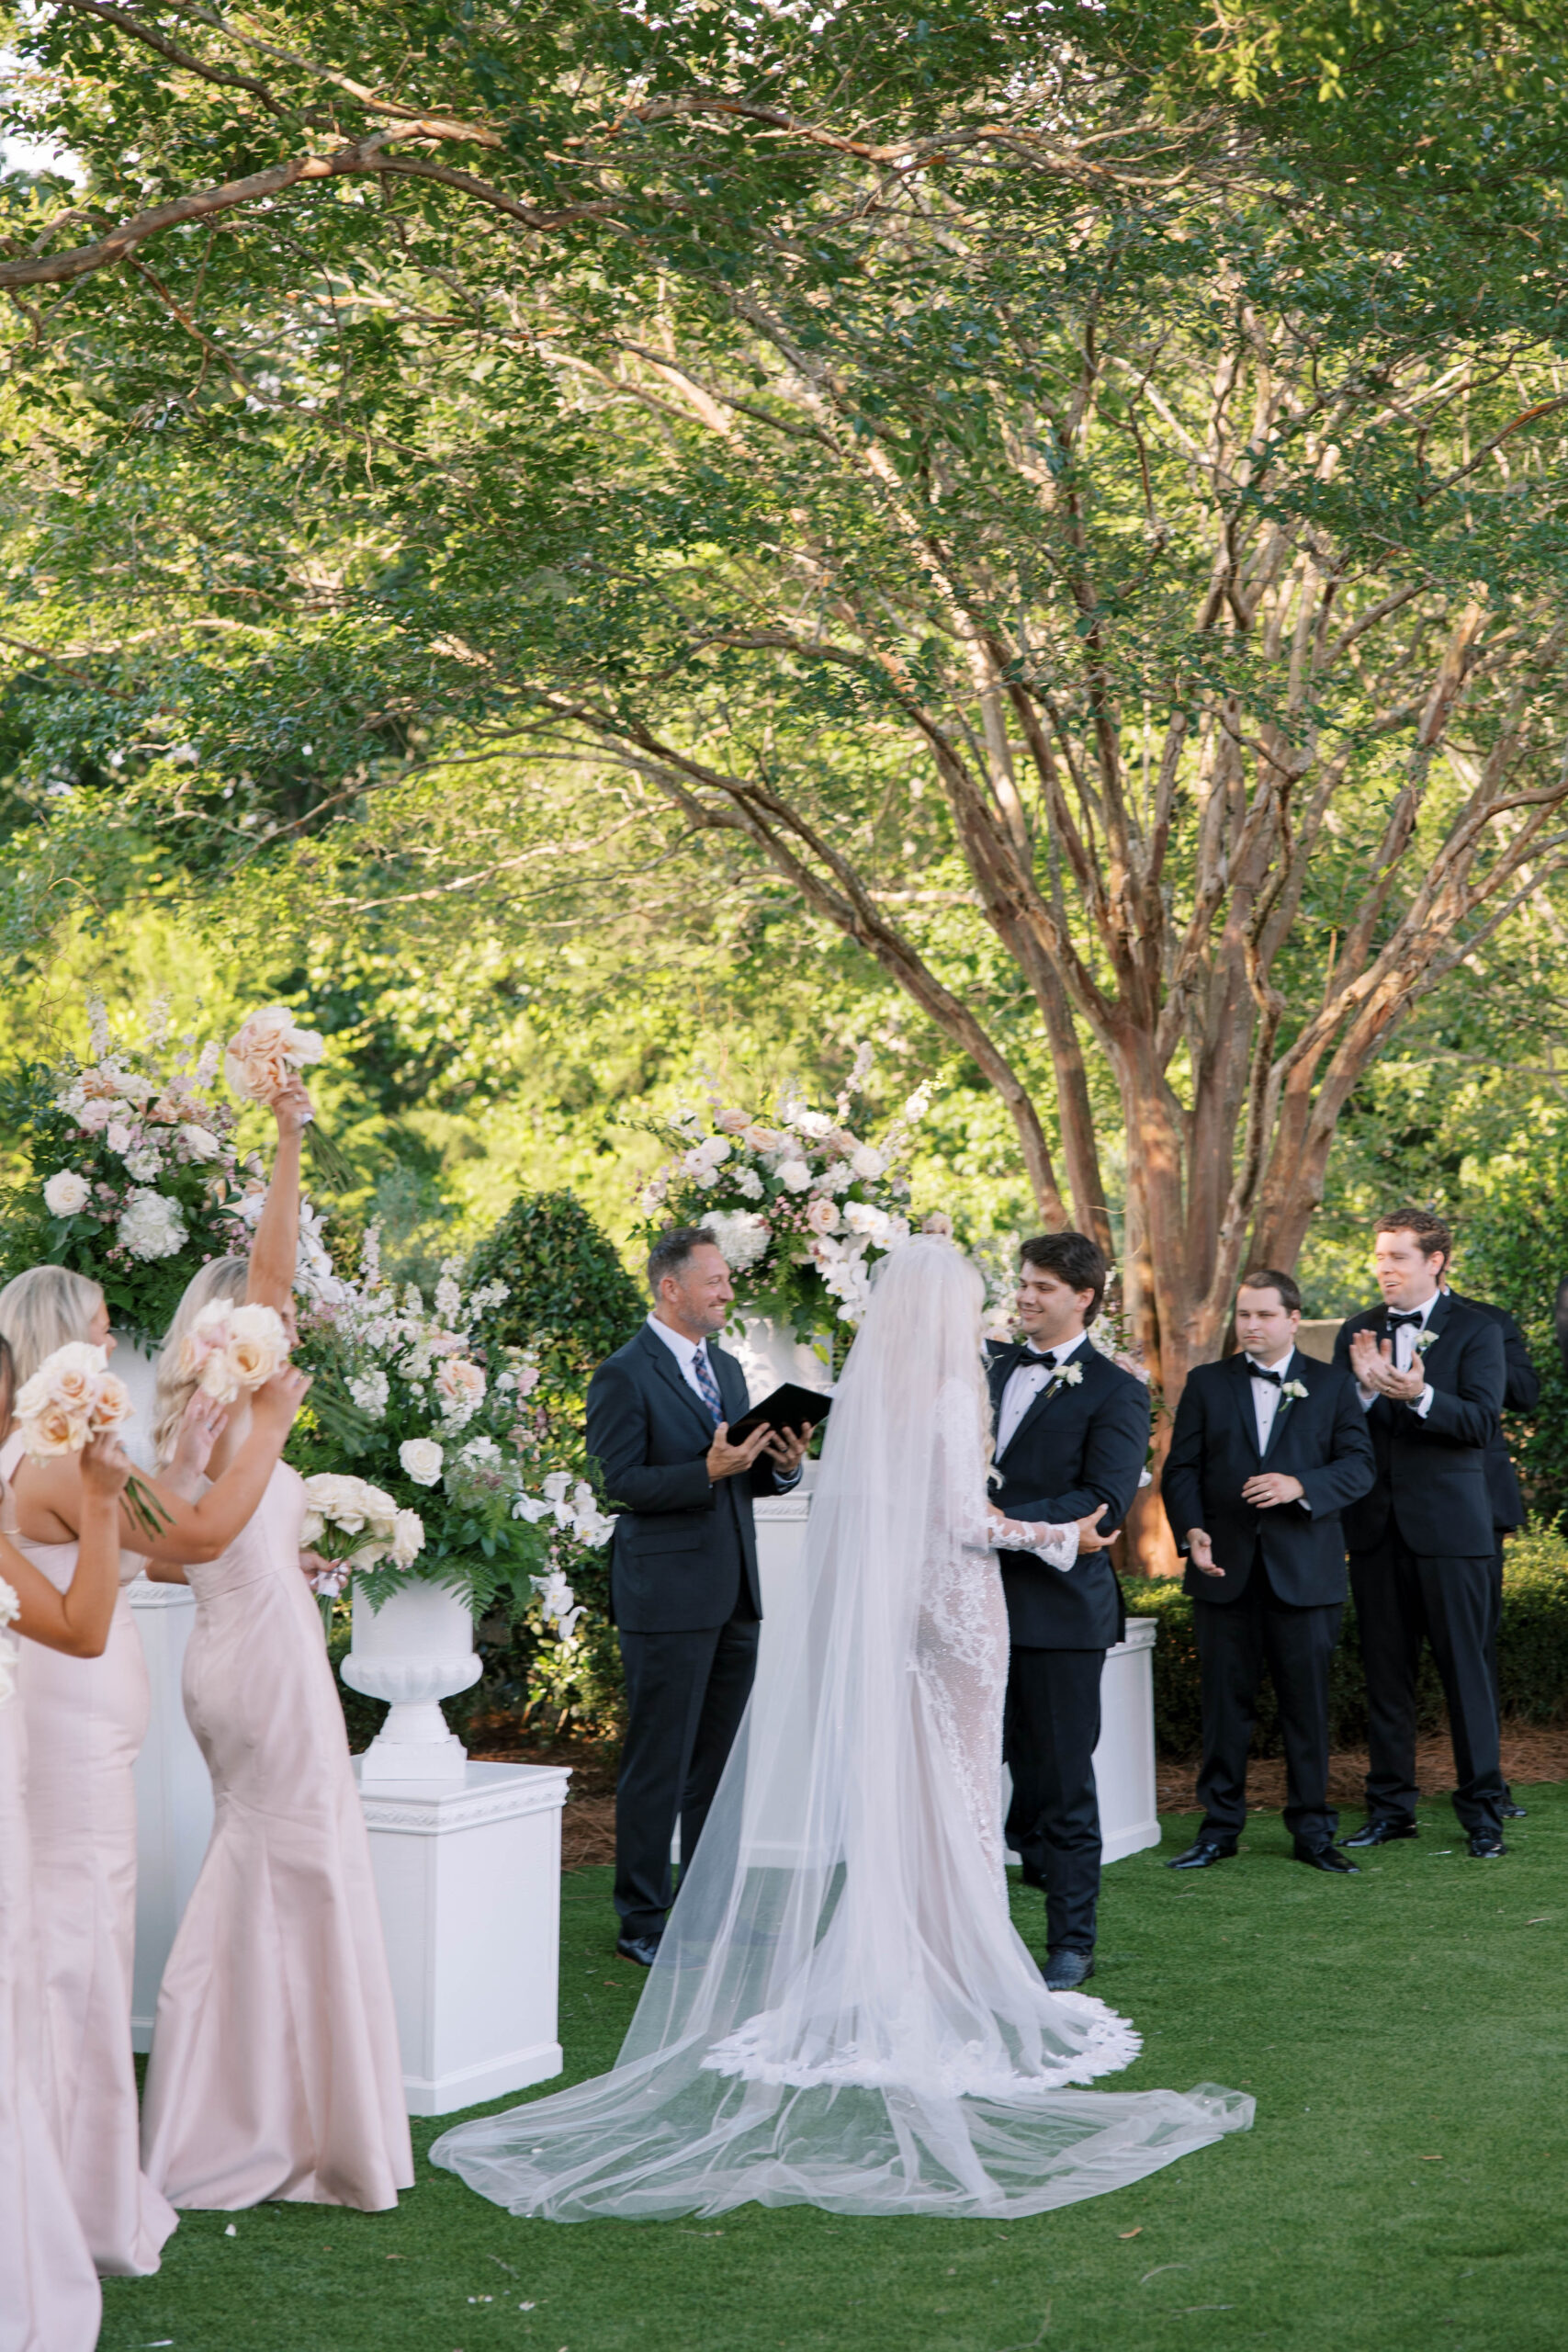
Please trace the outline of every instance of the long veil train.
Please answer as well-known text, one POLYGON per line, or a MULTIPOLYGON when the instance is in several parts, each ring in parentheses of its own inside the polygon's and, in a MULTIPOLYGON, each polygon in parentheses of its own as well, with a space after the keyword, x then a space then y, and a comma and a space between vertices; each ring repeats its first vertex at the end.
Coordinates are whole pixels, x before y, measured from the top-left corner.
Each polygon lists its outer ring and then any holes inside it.
POLYGON ((1073 2088, 1132 2062, 1139 2037, 1099 2000, 1049 1994, 1009 1917, 997 1817, 1005 1623, 983 1526, 985 1393, 979 1354, 979 1276, 952 1244, 922 1238, 886 1260, 835 1397, 805 1549, 806 1605, 793 1613, 766 1683, 753 1698, 621 2053, 610 2074, 442 2135, 432 2158, 513 2212, 563 2220, 716 2213, 749 2200, 870 2214, 1023 2215, 1122 2187, 1251 2121, 1253 2100, 1215 2087, 1115 2096, 1073 2088))

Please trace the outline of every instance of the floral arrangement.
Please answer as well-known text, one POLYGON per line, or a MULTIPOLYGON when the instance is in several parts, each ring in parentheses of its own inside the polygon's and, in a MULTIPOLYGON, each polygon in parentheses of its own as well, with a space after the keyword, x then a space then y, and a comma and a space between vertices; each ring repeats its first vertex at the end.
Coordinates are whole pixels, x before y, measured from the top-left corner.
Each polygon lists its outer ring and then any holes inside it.
MULTIPOLYGON (((70 1342, 54 1351, 17 1393, 13 1410, 28 1458, 38 1463, 81 1453, 93 1440, 118 1435, 132 1416, 130 1398, 123 1382, 107 1371, 106 1348, 90 1342, 70 1342)), ((148 1531, 170 1523, 168 1514, 141 1480, 132 1475, 126 1487, 126 1500, 148 1531)))
POLYGON ((558 1638, 570 1642, 577 1631, 569 1570, 576 1560, 606 1543, 614 1522, 599 1511, 591 1486, 546 1464, 537 1419, 527 1405, 538 1375, 525 1351, 499 1345, 487 1335, 487 1319, 507 1295, 503 1283, 463 1290, 457 1261, 447 1261, 428 1304, 417 1286, 394 1287, 380 1272, 378 1233, 366 1238, 358 1279, 311 1307, 304 1317, 299 1355, 345 1394, 358 1419, 329 1429, 307 1416, 289 1448, 300 1467, 338 1472, 346 1455, 357 1475, 330 1479, 323 1492, 371 1495, 358 1529, 336 1522, 360 1547, 344 1555, 349 1571, 372 1600, 412 1579, 433 1580, 462 1594, 478 1613, 500 1607, 512 1621, 555 1625, 558 1638))
MULTIPOLYGON (((274 1005, 250 1013, 229 1044, 224 1056, 224 1073, 230 1087, 242 1100, 269 1105, 289 1081, 325 1058, 325 1041, 321 1033, 299 1026, 288 1007, 274 1005)), ((306 1137, 316 1170, 330 1185, 340 1188, 352 1180, 352 1172, 334 1146, 324 1140, 312 1117, 306 1137)))
POLYGON ((217 1299, 201 1308, 181 1340, 177 1370, 182 1380, 190 1379, 205 1394, 222 1404, 233 1402, 241 1393, 252 1393, 276 1375, 288 1359, 289 1346, 281 1318, 271 1306, 217 1299))
MULTIPOLYGON (((191 1277, 212 1257, 247 1251, 266 1189, 260 1158, 241 1158, 234 1140, 236 1113, 214 1092, 222 1054, 218 1044, 171 1043, 163 1016, 155 1011, 140 1047, 113 1036, 102 1004, 92 1002, 90 1054, 52 1065, 29 1064, 6 1082, 0 1113, 7 1130, 25 1138, 29 1170, 4 1204, 4 1273, 41 1262, 67 1265, 102 1285, 113 1321, 147 1342, 161 1338, 191 1277)), ((308 1292, 332 1281, 317 1215, 302 1209, 299 1282, 308 1292)))
MULTIPOLYGON (((874 1143, 850 1125, 853 1105, 871 1072, 872 1049, 862 1044, 847 1084, 829 1114, 786 1096, 771 1120, 714 1099, 706 1114, 689 1111, 657 1130, 672 1154, 639 1193, 649 1242, 667 1223, 710 1227, 728 1264, 738 1302, 748 1312, 767 1315, 807 1339, 835 1322, 856 1326, 865 1310, 874 1264, 910 1238, 909 1187, 902 1168, 912 1131, 929 1108, 929 1089, 923 1086, 908 1099, 899 1118, 874 1143)), ((952 1236, 953 1220, 939 1213, 927 1217, 921 1230, 952 1236)))

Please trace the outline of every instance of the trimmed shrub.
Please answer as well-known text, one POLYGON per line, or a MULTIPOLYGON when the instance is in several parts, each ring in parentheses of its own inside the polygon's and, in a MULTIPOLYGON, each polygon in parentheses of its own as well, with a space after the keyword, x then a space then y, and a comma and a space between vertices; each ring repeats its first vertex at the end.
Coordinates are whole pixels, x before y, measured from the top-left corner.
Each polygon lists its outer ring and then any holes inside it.
MULTIPOLYGON (((1541 1724, 1568 1717, 1568 1539, 1536 1520, 1506 1546, 1498 1657, 1504 1717, 1541 1724)), ((1192 1602, 1174 1578, 1127 1583, 1128 1615, 1155 1618, 1159 1625, 1154 1658, 1155 1725, 1157 1751, 1171 1760, 1192 1758, 1201 1749, 1201 1693, 1192 1602)), ((1348 1602, 1330 1676, 1330 1739, 1336 1749, 1361 1747, 1367 1736, 1365 1690, 1353 1600, 1348 1602)), ((1418 1724, 1423 1732, 1436 1731, 1445 1721, 1443 1694, 1429 1651, 1424 1649, 1417 1689, 1418 1724)), ((1253 1752, 1266 1757, 1282 1753, 1276 1700, 1267 1675, 1259 1693, 1253 1752)))

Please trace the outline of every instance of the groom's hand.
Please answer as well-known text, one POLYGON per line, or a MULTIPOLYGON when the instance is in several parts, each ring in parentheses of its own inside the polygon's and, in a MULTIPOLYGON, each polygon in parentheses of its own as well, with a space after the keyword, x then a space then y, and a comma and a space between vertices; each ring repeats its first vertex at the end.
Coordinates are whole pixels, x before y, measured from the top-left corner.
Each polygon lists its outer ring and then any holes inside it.
POLYGON ((709 1480, 715 1482, 750 1469, 774 1433, 763 1423, 739 1445, 728 1442, 728 1421, 720 1421, 705 1460, 709 1480))

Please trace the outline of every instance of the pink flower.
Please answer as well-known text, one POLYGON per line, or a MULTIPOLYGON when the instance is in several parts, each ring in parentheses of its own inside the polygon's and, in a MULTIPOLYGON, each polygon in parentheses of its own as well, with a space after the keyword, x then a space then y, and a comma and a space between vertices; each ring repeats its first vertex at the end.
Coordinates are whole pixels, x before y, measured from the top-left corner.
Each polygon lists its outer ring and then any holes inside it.
POLYGON ((245 1099, 269 1102, 301 1068, 322 1060, 326 1049, 321 1034, 296 1027, 292 1013, 285 1007, 272 1006, 250 1014, 227 1048, 224 1071, 231 1090, 245 1099))
POLYGON ((733 1136, 744 1134, 751 1120, 748 1113, 736 1109, 726 1109, 716 1114, 716 1124, 724 1134, 733 1136))
POLYGON ((829 1234, 837 1228, 840 1223, 839 1210, 831 1198, 818 1197, 811 1200, 806 1210, 806 1223, 812 1232, 819 1236, 829 1234))
POLYGON ((439 1394, 450 1404, 474 1408, 482 1400, 486 1390, 486 1376, 480 1368, 470 1361, 457 1357, 448 1357, 440 1363, 435 1375, 435 1385, 439 1394))

